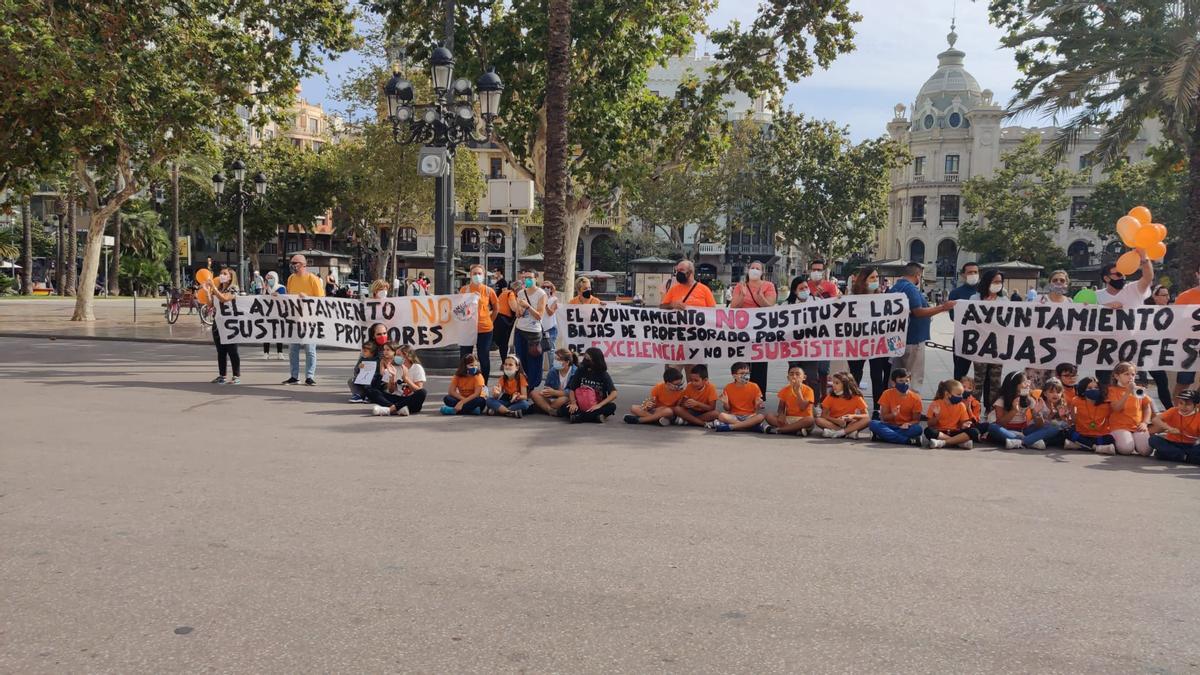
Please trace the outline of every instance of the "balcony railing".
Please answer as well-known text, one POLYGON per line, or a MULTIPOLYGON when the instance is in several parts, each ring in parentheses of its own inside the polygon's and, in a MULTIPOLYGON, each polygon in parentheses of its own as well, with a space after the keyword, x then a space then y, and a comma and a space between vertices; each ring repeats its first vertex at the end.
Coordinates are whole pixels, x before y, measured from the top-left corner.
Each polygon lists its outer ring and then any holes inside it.
POLYGON ((944 174, 944 180, 947 182, 959 182, 959 172, 948 172, 944 174))
POLYGON ((917 183, 921 183, 925 182, 926 178, 924 174, 916 174, 913 178, 913 182, 917 183))

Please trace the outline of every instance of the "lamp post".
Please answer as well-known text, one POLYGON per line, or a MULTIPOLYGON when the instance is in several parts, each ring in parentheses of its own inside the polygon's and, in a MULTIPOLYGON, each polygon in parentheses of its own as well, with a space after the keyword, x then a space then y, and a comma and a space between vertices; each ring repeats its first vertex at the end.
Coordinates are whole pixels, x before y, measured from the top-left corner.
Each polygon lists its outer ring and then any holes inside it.
POLYGON ((224 194, 226 178, 222 173, 215 174, 212 178, 216 206, 221 207, 229 206, 237 210, 238 218, 237 252, 239 284, 246 284, 246 260, 244 254, 244 216, 247 209, 252 205, 262 200, 266 193, 267 183, 267 176, 260 170, 253 178, 254 188, 252 192, 245 189, 245 181, 246 165, 239 159, 235 159, 229 168, 237 182, 236 188, 227 198, 224 194))
POLYGON ((439 46, 431 53, 430 68, 434 97, 430 104, 414 105, 414 85, 400 73, 400 47, 392 41, 388 48, 388 56, 393 65, 393 74, 384 89, 395 144, 422 144, 417 172, 435 178, 435 280, 435 294, 451 293, 451 275, 452 259, 450 244, 454 234, 453 162, 454 152, 459 145, 469 142, 484 143, 491 139, 495 120, 499 113, 503 83, 491 66, 473 84, 465 78, 453 79, 455 59, 448 46, 439 46), (484 123, 484 136, 477 135, 476 100, 479 105, 479 115, 484 123))

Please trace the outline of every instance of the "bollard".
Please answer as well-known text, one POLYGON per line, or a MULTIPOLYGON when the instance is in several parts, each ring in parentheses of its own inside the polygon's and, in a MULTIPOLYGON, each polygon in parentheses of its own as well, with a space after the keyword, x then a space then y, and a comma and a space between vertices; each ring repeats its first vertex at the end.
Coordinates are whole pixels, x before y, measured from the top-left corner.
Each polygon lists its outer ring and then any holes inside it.
POLYGON ((136 323, 137 317, 137 292, 135 288, 133 291, 133 323, 137 324, 136 323))

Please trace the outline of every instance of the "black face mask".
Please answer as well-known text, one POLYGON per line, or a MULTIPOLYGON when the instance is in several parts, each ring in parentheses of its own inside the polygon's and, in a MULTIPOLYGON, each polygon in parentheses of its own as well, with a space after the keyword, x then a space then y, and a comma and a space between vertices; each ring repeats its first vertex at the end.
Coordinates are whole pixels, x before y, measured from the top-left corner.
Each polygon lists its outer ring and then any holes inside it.
POLYGON ((688 283, 688 276, 686 272, 681 272, 676 273, 675 277, 678 283, 688 283))
POLYGON ((590 289, 586 290, 583 290, 581 293, 582 297, 586 299, 590 299, 591 298, 593 293, 590 289))
POLYGON ((1126 280, 1122 278, 1112 279, 1108 282, 1113 288, 1119 291, 1125 286, 1126 280))

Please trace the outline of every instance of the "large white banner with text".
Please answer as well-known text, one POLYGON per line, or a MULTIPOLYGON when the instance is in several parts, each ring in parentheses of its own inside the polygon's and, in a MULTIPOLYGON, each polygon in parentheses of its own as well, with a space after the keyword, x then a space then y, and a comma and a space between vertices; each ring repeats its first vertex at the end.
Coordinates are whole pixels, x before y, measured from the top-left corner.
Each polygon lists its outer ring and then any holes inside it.
POLYGON ((903 294, 878 294, 751 309, 711 308, 689 308, 684 311, 616 305, 566 305, 566 345, 576 351, 598 346, 609 362, 678 363, 697 363, 713 360, 743 360, 752 362, 863 359, 903 354, 908 320, 908 300, 903 294))

